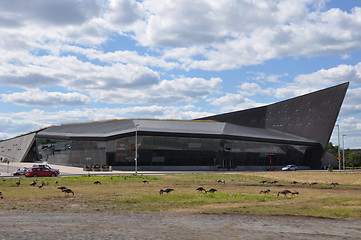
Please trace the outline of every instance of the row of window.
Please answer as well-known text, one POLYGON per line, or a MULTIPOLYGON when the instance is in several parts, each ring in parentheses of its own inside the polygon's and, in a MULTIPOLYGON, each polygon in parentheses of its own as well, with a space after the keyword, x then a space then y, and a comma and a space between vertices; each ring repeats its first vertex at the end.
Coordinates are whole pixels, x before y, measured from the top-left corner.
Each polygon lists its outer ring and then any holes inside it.
POLYGON ((227 167, 257 165, 262 166, 293 164, 308 166, 310 161, 304 157, 306 152, 312 150, 311 146, 292 145, 257 142, 215 139, 191 138, 148 136, 138 136, 137 143, 139 144, 135 147, 135 137, 124 138, 116 140, 104 142, 88 141, 69 141, 50 139, 43 139, 39 138, 36 140, 37 150, 42 159, 51 163, 84 165, 95 164, 117 166, 130 166, 134 164, 135 155, 136 149, 138 153, 138 166, 212 166, 227 167))

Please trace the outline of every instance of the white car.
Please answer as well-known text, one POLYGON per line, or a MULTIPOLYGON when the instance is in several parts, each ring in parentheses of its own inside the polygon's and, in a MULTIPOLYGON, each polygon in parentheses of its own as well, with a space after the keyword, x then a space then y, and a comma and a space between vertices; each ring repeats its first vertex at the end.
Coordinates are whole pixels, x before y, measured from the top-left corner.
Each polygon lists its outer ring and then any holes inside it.
POLYGON ((297 166, 293 165, 288 165, 284 167, 283 166, 282 171, 296 171, 297 170, 297 166))

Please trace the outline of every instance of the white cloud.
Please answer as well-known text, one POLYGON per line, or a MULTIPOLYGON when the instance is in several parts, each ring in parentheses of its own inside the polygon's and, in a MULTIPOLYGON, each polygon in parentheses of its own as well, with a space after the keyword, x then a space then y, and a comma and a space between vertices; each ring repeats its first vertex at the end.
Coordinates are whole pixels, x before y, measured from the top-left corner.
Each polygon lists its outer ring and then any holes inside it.
POLYGON ((361 93, 361 88, 351 88, 353 89, 348 89, 340 114, 344 117, 348 117, 353 116, 361 118, 361 96, 360 91, 361 93))
MULTIPOLYGON (((238 1, 234 0, 218 1, 157 1, 149 0, 141 2, 120 0, 104 1, 65 1, 45 1, 37 0, 27 7, 15 4, 19 1, 2 2, 4 21, 15 21, 8 26, 8 30, 0 33, 2 49, 14 49, 21 54, 16 57, 24 57, 20 50, 34 50, 43 48, 54 54, 69 50, 68 42, 88 46, 99 45, 110 39, 112 33, 126 34, 145 46, 150 46, 159 53, 156 57, 129 51, 115 51, 105 53, 78 46, 68 53, 74 55, 82 51, 89 59, 102 61, 106 64, 119 63, 172 69, 176 68, 214 70, 234 69, 241 66, 258 64, 272 58, 324 55, 342 51, 358 49, 361 43, 361 34, 358 30, 361 26, 361 8, 355 8, 349 13, 334 9, 319 11, 309 7, 324 2, 307 0, 293 2, 283 1, 238 1), (71 11, 55 11, 58 9, 71 9, 71 11), (37 17, 31 17, 37 12, 37 17), (55 15, 54 20, 49 16, 55 15), (16 21, 22 22, 16 25, 16 21)), ((12 61, 7 51, 1 56, 9 56, 4 62, 12 61)))
POLYGON ((275 102, 277 99, 282 100, 298 96, 328 87, 350 81, 350 89, 348 89, 341 111, 342 116, 361 115, 361 94, 360 96, 361 89, 357 86, 361 85, 361 62, 353 66, 347 65, 340 65, 333 68, 326 69, 322 69, 316 72, 308 74, 303 74, 296 76, 294 80, 288 83, 282 82, 275 86, 266 85, 267 82, 261 80, 268 77, 268 74, 257 73, 256 82, 245 82, 239 85, 237 94, 232 93, 228 93, 218 98, 212 99, 211 104, 213 105, 222 107, 223 111, 239 110, 263 105, 245 97, 266 96, 273 98, 275 102))
POLYGON ((192 46, 202 44, 208 45, 227 40, 234 39, 243 34, 252 34, 253 31, 264 28, 272 28, 284 22, 298 21, 303 20, 307 13, 306 4, 312 1, 297 1, 289 4, 285 1, 249 1, 245 0, 241 1, 235 0, 216 1, 202 0, 198 1, 184 0, 165 0, 161 2, 151 0, 143 1, 143 5, 149 12, 146 25, 136 30, 136 39, 144 45, 149 46, 192 46))
POLYGON ((244 83, 239 86, 240 91, 239 92, 239 93, 245 96, 252 96, 260 94, 268 94, 269 90, 270 89, 263 89, 259 84, 255 83, 244 83))
POLYGON ((12 64, 5 64, 0 67, 0 83, 5 86, 14 86, 27 89, 32 88, 39 88, 49 86, 61 86, 67 89, 86 92, 96 89, 105 90, 110 89, 114 90, 121 89, 134 89, 132 88, 144 89, 152 85, 158 84, 159 80, 158 73, 146 67, 135 65, 116 64, 103 66, 97 65, 87 62, 83 62, 72 56, 67 57, 47 56, 42 56, 36 57, 32 56, 28 56, 21 60, 24 64, 20 66, 12 64))
POLYGON ((114 33, 125 34, 145 46, 160 50, 158 59, 125 51, 98 55, 105 61, 113 61, 117 58, 119 62, 126 63, 156 66, 171 68, 177 68, 213 70, 234 69, 241 66, 258 64, 273 58, 325 55, 358 49, 361 43, 361 34, 358 30, 361 26, 361 8, 354 8, 350 13, 335 9, 321 11, 310 6, 322 5, 323 1, 309 0, 292 2, 286 1, 239 1, 235 0, 215 1, 167 0, 161 1, 147 0, 142 2, 121 0, 102 1, 98 0, 84 1, 58 0, 50 1, 38 0, 27 2, 17 0, 0 2, 2 17, 6 30, 0 33, 3 49, 27 50, 42 46, 46 49, 61 47, 75 43, 85 46, 92 46, 101 44, 108 40, 114 33), (167 63, 166 59, 171 56, 178 58, 176 62, 167 63))
MULTIPOLYGON (((168 104, 200 100, 219 89, 222 80, 218 78, 212 78, 208 80, 201 78, 191 78, 175 77, 175 79, 161 81, 158 73, 147 67, 135 64, 128 64, 114 63, 102 66, 94 64, 90 62, 83 62, 74 56, 39 56, 25 55, 25 57, 18 60, 23 63, 19 66, 11 63, 0 65, 0 83, 5 86, 14 86, 25 89, 42 88, 50 86, 60 86, 69 91, 74 91, 91 96, 93 100, 102 102, 113 103, 157 103, 168 104)), ((98 51, 89 51, 84 54, 93 55, 98 54, 98 51)), ((50 105, 55 105, 60 103, 56 100, 54 104, 49 102, 50 105)), ((36 101, 31 101, 21 104, 28 104, 33 103, 36 101)), ((18 95, 12 95, 12 99, 18 95)), ((18 104, 21 99, 17 99, 18 104)), ((8 97, 6 101, 10 101, 8 97)))
POLYGON ((117 108, 89 108, 67 111, 59 111, 49 112, 37 109, 34 109, 30 111, 3 114, 5 113, 0 113, 0 129, 7 129, 6 133, 0 133, 0 137, 8 138, 31 131, 33 131, 52 125, 58 125, 68 123, 88 122, 114 119, 135 118, 175 119, 193 119, 215 114, 210 112, 198 111, 195 107, 190 105, 178 106, 158 106, 154 105, 152 106, 117 108))
POLYGON ((35 106, 50 107, 71 106, 88 105, 91 99, 87 96, 79 93, 74 92, 70 93, 54 92, 48 92, 37 90, 31 90, 31 91, 12 93, 14 94, 4 94, 0 95, 3 101, 7 103, 24 106, 35 106))
POLYGON ((353 57, 349 54, 341 54, 340 58, 344 60, 350 59, 353 57))
POLYGON ((113 25, 113 28, 122 31, 126 30, 130 26, 138 21, 142 20, 143 16, 147 14, 144 10, 140 2, 135 1, 121 0, 109 0, 109 4, 104 8, 103 13, 103 18, 108 22, 113 25))
POLYGON ((355 106, 361 104, 361 88, 359 87, 357 88, 348 89, 346 96, 346 99, 349 104, 353 106, 355 106))
POLYGON ((210 104, 216 106, 220 108, 221 112, 227 112, 243 110, 260 106, 265 104, 263 104, 254 102, 254 101, 248 98, 244 97, 240 94, 239 94, 228 93, 223 96, 218 98, 216 98, 209 100, 210 104))
POLYGON ((86 22, 89 18, 98 17, 99 15, 102 1, 98 0, 80 0, 76 1, 70 0, 54 0, 50 1, 38 0, 27 1, 19 0, 5 0, 0 2, 0 11, 4 17, 5 16, 12 21, 17 20, 18 23, 13 25, 20 26, 34 22, 45 26, 50 24, 55 25, 76 25, 86 22))
POLYGON ((14 136, 4 132, 0 132, 0 140, 3 139, 8 139, 12 137, 14 136))
POLYGON ((56 42, 74 42, 89 46, 95 43, 98 44, 106 40, 104 33, 110 34, 111 31, 106 31, 103 26, 108 27, 104 21, 101 21, 104 24, 99 24, 101 17, 101 12, 103 4, 103 0, 79 0, 75 1, 71 0, 56 0, 48 1, 42 0, 26 1, 18 0, 10 1, 6 0, 0 2, 0 14, 6 22, 2 24, 0 18, 0 28, 5 29, 0 32, 3 46, 9 46, 14 45, 13 39, 17 40, 18 44, 15 50, 28 49, 27 47, 42 44, 46 45, 56 42))
MULTIPOLYGON (((342 135, 346 135, 344 138, 344 145, 346 149, 349 148, 356 148, 361 149, 361 140, 359 134, 360 129, 361 131, 361 119, 359 118, 352 117, 348 117, 346 118, 341 118, 337 123, 340 127, 340 140, 341 148, 343 144, 342 139, 342 135)), ((333 132, 332 136, 330 140, 334 145, 338 145, 338 132, 336 127, 333 132)))
MULTIPOLYGON (((324 88, 343 83, 350 82, 352 88, 354 88, 361 84, 361 62, 353 66, 349 65, 340 65, 333 68, 319 70, 315 72, 307 74, 301 74, 297 76, 291 81, 289 83, 283 82, 275 82, 279 85, 269 86, 270 85, 264 86, 268 81, 262 81, 262 79, 267 79, 269 75, 263 73, 257 73, 257 77, 252 79, 258 83, 252 82, 247 82, 243 83, 238 86, 239 90, 238 92, 244 96, 264 95, 277 98, 278 99, 285 99, 301 95, 324 88)), ((349 88, 346 100, 354 105, 360 101, 359 95, 359 89, 350 89, 349 88)), ((286 76, 286 74, 282 74, 278 77, 286 76)))
POLYGON ((9 113, 0 113, 0 129, 7 131, 2 133, 0 131, 0 137, 2 136, 1 135, 6 136, 6 138, 12 137, 17 134, 17 135, 22 134, 26 132, 29 132, 29 129, 35 130, 39 128, 39 122, 32 121, 28 119, 25 118, 25 114, 19 116, 19 114, 9 113))
POLYGON ((288 74, 287 73, 281 74, 268 74, 260 72, 248 72, 248 74, 253 74, 256 76, 251 78, 251 79, 258 82, 263 82, 276 83, 282 81, 279 79, 288 76, 288 74))
POLYGON ((265 84, 250 83, 248 82, 249 83, 244 83, 237 87, 239 88, 238 93, 244 96, 266 96, 271 97, 277 99, 283 99, 290 98, 301 95, 311 92, 315 90, 319 90, 320 89, 314 86, 300 86, 300 84, 296 84, 292 82, 287 84, 288 83, 279 83, 279 86, 261 86, 265 84))
POLYGON ((219 89, 222 80, 218 78, 212 78, 208 80, 200 78, 178 78, 171 80, 164 80, 157 84, 143 88, 132 88, 111 90, 93 90, 88 92, 99 101, 111 103, 136 104, 173 104, 180 103, 197 102, 215 92, 219 89))
POLYGON ((296 77, 295 80, 298 83, 305 85, 323 86, 340 84, 340 83, 349 81, 354 84, 361 84, 361 63, 354 66, 346 65, 340 65, 336 67, 327 69, 322 69, 316 72, 309 74, 303 74, 296 77))
POLYGON ((4 86, 13 86, 23 88, 30 88, 48 86, 53 85, 60 82, 59 80, 50 76, 46 76, 41 74, 36 73, 36 71, 32 72, 34 73, 29 73, 25 75, 16 75, 18 76, 7 75, 4 71, 5 75, 0 75, 0 83, 4 86))
POLYGON ((84 55, 86 57, 91 60, 99 60, 102 62, 110 64, 117 63, 146 66, 156 67, 160 67, 167 70, 176 68, 180 68, 180 64, 174 61, 168 61, 164 58, 166 57, 158 56, 141 55, 135 51, 119 51, 109 52, 103 53, 105 52, 99 50, 79 47, 75 46, 64 46, 61 50, 65 52, 68 51, 74 54, 84 55))
POLYGON ((356 8, 350 13, 334 9, 322 12, 317 6, 322 5, 323 1, 297 1, 291 3, 287 1, 258 1, 254 2, 246 1, 236 1, 228 0, 221 3, 217 1, 164 1, 160 4, 155 1, 144 1, 142 6, 151 13, 146 16, 147 20, 136 26, 134 38, 144 46, 161 47, 178 47, 183 50, 177 52, 178 58, 187 69, 219 70, 236 68, 240 66, 259 64, 269 59, 290 56, 303 56, 307 57, 319 55, 327 55, 345 51, 351 51, 359 48, 361 41, 360 32, 355 29, 361 27, 360 17, 361 13, 360 8, 356 8), (204 50, 197 50, 202 59, 193 59, 188 50, 184 52, 184 47, 189 48, 197 47, 204 50), (309 8, 313 3, 317 8, 309 8))

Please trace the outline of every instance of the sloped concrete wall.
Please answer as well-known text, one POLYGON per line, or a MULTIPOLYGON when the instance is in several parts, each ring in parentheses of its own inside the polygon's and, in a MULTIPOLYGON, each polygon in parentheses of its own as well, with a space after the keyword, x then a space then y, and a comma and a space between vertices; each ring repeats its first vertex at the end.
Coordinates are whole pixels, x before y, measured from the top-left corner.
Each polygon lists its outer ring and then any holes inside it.
POLYGON ((0 142, 0 160, 3 162, 7 161, 14 162, 20 162, 24 160, 31 147, 35 140, 35 134, 37 133, 29 133, 31 134, 21 135, 21 136, 6 140, 0 142))

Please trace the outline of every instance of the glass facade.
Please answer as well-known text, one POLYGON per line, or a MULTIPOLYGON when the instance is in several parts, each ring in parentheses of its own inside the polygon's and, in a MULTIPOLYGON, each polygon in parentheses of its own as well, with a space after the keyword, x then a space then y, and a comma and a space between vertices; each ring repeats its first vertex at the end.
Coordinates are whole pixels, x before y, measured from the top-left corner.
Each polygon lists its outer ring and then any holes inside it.
POLYGON ((106 165, 106 142, 88 141, 73 141, 53 139, 49 139, 37 138, 36 141, 37 149, 41 160, 44 161, 55 164, 74 165, 106 165))
MULTIPOLYGON (((138 136, 138 166, 214 166, 220 168, 234 168, 238 166, 280 166, 290 164, 294 164, 300 166, 310 166, 310 160, 307 156, 314 150, 313 146, 281 144, 262 142, 217 139, 155 136, 138 136)), ((74 141, 38 138, 36 139, 37 149, 42 160, 50 163, 59 164, 77 165, 81 166, 86 165, 133 166, 135 157, 135 137, 127 137, 109 141, 74 141)))

